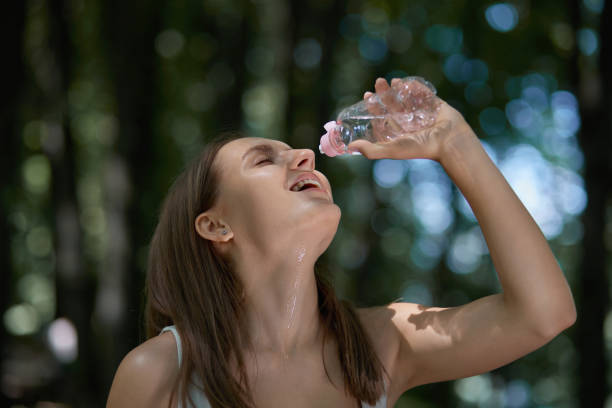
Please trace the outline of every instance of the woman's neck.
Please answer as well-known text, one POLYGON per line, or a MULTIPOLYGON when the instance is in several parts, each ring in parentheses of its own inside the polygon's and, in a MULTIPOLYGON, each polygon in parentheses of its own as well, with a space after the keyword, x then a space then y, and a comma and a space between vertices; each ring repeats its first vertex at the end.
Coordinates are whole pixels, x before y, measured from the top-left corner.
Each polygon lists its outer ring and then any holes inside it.
POLYGON ((278 258, 274 261, 274 257, 250 257, 250 261, 236 264, 239 275, 244 282, 245 292, 245 301, 246 325, 253 350, 257 352, 278 353, 287 359, 302 349, 320 345, 321 328, 314 265, 317 258, 302 245, 288 252, 288 256, 278 258))

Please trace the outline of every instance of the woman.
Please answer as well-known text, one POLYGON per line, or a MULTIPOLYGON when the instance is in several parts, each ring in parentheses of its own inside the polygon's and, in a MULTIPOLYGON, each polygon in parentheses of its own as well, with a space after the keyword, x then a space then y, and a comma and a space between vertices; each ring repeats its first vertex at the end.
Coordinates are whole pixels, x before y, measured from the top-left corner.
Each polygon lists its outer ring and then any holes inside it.
MULTIPOLYGON (((341 213, 333 201, 329 181, 316 169, 312 150, 294 149, 282 142, 257 138, 224 137, 210 144, 198 160, 176 180, 166 200, 150 247, 146 312, 148 340, 128 353, 118 368, 108 399, 108 407, 156 407, 187 406, 190 399, 199 407, 392 407, 404 391, 421 384, 467 377, 495 369, 539 348, 575 322, 576 312, 570 289, 541 231, 483 149, 476 135, 458 112, 442 101, 436 125, 409 138, 374 145, 361 139, 348 147, 370 159, 390 158, 397 159, 424 158, 438 161, 464 194, 479 222, 504 291, 457 307, 443 308, 404 303, 355 310, 339 300, 315 269, 315 262, 326 249, 336 233, 341 213)), ((390 85, 380 77, 374 86, 380 96, 390 85)), ((392 110, 403 109, 386 100, 392 110)), ((390 86, 400 86, 397 79, 390 86)))

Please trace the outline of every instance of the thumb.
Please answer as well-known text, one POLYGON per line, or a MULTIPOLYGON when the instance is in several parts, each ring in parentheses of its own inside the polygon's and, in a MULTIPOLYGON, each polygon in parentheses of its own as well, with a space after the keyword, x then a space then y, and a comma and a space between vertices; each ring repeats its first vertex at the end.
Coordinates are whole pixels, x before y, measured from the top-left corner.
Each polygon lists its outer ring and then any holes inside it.
POLYGON ((347 147, 348 151, 352 153, 354 152, 358 152, 365 156, 366 158, 371 159, 376 159, 383 158, 384 154, 384 150, 383 146, 361 139, 350 143, 347 147))

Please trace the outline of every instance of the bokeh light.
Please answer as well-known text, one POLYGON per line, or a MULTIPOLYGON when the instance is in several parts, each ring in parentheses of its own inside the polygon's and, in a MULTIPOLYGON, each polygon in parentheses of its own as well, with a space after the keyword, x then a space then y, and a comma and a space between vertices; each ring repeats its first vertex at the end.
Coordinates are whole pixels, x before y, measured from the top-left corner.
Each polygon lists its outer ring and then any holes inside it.
POLYGON ((446 231, 450 227, 454 220, 454 214, 449 204, 449 196, 450 190, 439 184, 427 182, 422 182, 412 188, 412 202, 416 218, 422 226, 428 233, 435 234, 440 234, 446 231))
POLYGON ((463 31, 458 27, 447 26, 438 24, 434 24, 427 29, 425 33, 425 43, 430 49, 444 55, 454 54, 460 52, 463 44, 463 31))
POLYGON ((589 56, 594 54, 598 51, 599 45, 599 41, 597 33, 593 29, 589 28, 584 28, 577 31, 578 44, 580 51, 585 55, 589 56))
POLYGON ((11 334, 17 336, 21 336, 33 334, 38 331, 41 323, 37 310, 29 303, 19 303, 21 304, 16 304, 10 307, 4 312, 3 319, 6 330, 11 334))
POLYGON ((46 256, 50 254, 52 249, 52 239, 50 230, 45 226, 38 226, 33 228, 27 233, 26 238, 26 246, 30 254, 37 257, 42 257, 46 256))
POLYGON ((487 107, 480 113, 479 118, 479 122, 481 127, 487 135, 492 136, 498 135, 502 133, 506 128, 506 119, 505 115, 503 111, 497 108, 493 107, 487 107))
POLYGON ((445 249, 445 239, 431 236, 424 235, 418 238, 414 245, 410 249, 410 257, 415 266, 423 270, 428 271, 435 267, 439 262, 441 256, 445 249))
POLYGON ((411 282, 407 283, 402 292, 402 299, 407 302, 416 303, 421 305, 430 306, 432 305, 432 296, 431 292, 428 287, 424 284, 420 282, 411 282))
POLYGON ((39 194, 47 192, 50 188, 51 176, 51 167, 48 158, 43 155, 33 155, 23 163, 22 172, 26 189, 31 192, 39 194))
POLYGON ((389 27, 386 38, 388 47, 392 52, 400 54, 407 52, 411 48, 413 41, 413 37, 412 32, 409 27, 401 24, 394 24, 389 27))
POLYGON ((545 236, 550 239, 560 234, 563 224, 563 215, 556 207, 552 198, 556 188, 553 169, 533 146, 522 144, 508 150, 500 163, 500 169, 521 201, 538 224, 545 236))
POLYGON ((354 269, 362 265, 366 258, 369 252, 369 248, 367 244, 364 240, 360 239, 353 235, 349 234, 345 234, 337 253, 338 262, 345 268, 350 269, 354 269))
POLYGON ((358 40, 362 32, 362 20, 361 15, 357 14, 348 14, 342 18, 339 24, 339 31, 344 38, 348 40, 358 40))
POLYGON ((512 380, 506 387, 504 394, 504 406, 510 408, 520 408, 528 406, 530 399, 530 385, 523 380, 512 380))
POLYGON ((501 32, 507 32, 513 30, 518 23, 519 17, 518 11, 514 5, 509 3, 498 3, 488 7, 485 12, 485 16, 488 23, 494 30, 501 32))
POLYGON ((321 46, 317 40, 313 38, 300 39, 293 53, 294 60, 297 66, 305 70, 313 69, 319 65, 322 54, 321 46))
POLYGON ((386 57, 388 48, 387 47, 385 38, 375 37, 367 34, 363 34, 359 40, 359 51, 361 56, 365 59, 372 62, 380 62, 386 57))
POLYGON ((369 5, 365 7, 365 8, 362 14, 362 26, 364 30, 372 35, 377 36, 384 36, 389 28, 389 17, 386 11, 380 7, 376 7, 369 5))
POLYGON ((50 324, 47 333, 47 340, 52 351, 59 361, 66 364, 75 361, 78 355, 78 338, 76 329, 70 320, 62 317, 57 319, 50 324))
POLYGON ((42 324, 49 322, 54 317, 56 304, 55 291, 54 283, 50 278, 43 273, 30 273, 21 277, 17 283, 17 290, 21 299, 35 308, 42 324))
POLYGON ((606 0, 583 0, 583 3, 586 8, 590 11, 594 13, 601 13, 603 9, 605 1, 606 0))
POLYGON ((395 187, 399 183, 401 182, 404 176, 406 169, 402 162, 397 160, 384 159, 382 160, 378 160, 374 163, 373 170, 373 174, 375 182, 382 187, 389 188, 395 187))
POLYGON ((521 99, 516 99, 509 102, 506 106, 506 115, 510 124, 517 129, 522 130, 530 128, 537 120, 536 112, 533 109, 528 103, 521 99))
POLYGON ((551 99, 551 105, 553 118, 555 129, 561 136, 568 137, 573 136, 578 130, 580 126, 580 119, 578 111, 578 103, 574 95, 567 91, 557 91, 552 94, 551 99))
POLYGON ((214 88, 207 82, 200 81, 190 84, 187 88, 185 94, 187 103, 190 108, 197 112, 206 112, 213 106, 215 95, 214 88))
POLYGON ((451 244, 447 259, 447 264, 452 271, 458 274, 467 274, 472 272, 480 266, 482 256, 487 252, 487 248, 481 233, 479 227, 474 227, 468 231, 455 235, 451 244))
POLYGON ((185 41, 183 35, 178 31, 174 29, 167 29, 158 34, 157 38, 155 40, 155 49, 162 57, 167 58, 172 58, 176 56, 180 53, 183 48, 185 41))
POLYGON ((480 375, 470 377, 455 381, 454 386, 455 391, 457 394, 463 401, 474 404, 483 404, 489 402, 494 393, 493 386, 490 374, 482 374, 480 375))

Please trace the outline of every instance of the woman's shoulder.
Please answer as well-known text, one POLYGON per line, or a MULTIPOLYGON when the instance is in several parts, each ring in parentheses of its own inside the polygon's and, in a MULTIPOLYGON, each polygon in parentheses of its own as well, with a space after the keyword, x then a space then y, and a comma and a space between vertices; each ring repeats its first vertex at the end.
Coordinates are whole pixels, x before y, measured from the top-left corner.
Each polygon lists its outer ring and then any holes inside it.
POLYGON ((119 366, 115 375, 108 398, 107 407, 136 407, 140 406, 147 407, 159 406, 167 407, 171 390, 179 370, 176 342, 172 333, 167 332, 149 339, 133 349, 124 357, 119 366))
POLYGON ((124 358, 121 363, 119 369, 124 368, 145 372, 151 370, 166 374, 178 373, 178 365, 177 346, 174 336, 169 332, 165 332, 157 336, 152 337, 131 350, 124 358))

